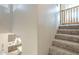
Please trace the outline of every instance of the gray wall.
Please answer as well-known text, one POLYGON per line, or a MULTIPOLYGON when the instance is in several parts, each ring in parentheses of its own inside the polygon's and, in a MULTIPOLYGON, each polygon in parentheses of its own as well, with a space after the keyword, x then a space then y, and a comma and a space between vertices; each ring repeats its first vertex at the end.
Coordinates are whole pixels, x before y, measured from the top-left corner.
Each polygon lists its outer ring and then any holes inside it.
POLYGON ((33 5, 35 4, 31 5, 33 4, 27 5, 29 4, 24 5, 25 4, 21 5, 13 5, 13 10, 9 8, 12 8, 12 6, 9 6, 8 9, 4 7, 0 6, 0 16, 1 14, 0 19, 0 34, 1 32, 3 33, 7 32, 11 32, 15 33, 20 36, 22 40, 23 50, 23 54, 29 55, 27 54, 33 55, 37 54, 41 54, 45 55, 43 54, 48 54, 49 50, 50 45, 51 47, 52 41, 54 38, 56 31, 57 21, 56 6, 57 5, 52 4, 48 4, 42 5, 44 4, 33 5))
POLYGON ((36 5, 14 5, 14 13, 13 11, 14 15, 13 13, 14 18, 14 22, 13 25, 14 23, 13 28, 13 32, 19 35, 20 36, 21 36, 23 47, 23 54, 37 54, 37 10, 36 5))
POLYGON ((39 14, 38 21, 38 54, 40 54, 41 56, 41 54, 45 55, 48 54, 49 50, 49 48, 52 44, 52 40, 53 40, 56 32, 57 20, 56 9, 56 5, 52 4, 47 4, 45 5, 38 5, 38 13, 39 11, 38 16, 39 14))
POLYGON ((10 7, 9 9, 8 5, 0 5, 0 33, 6 33, 11 32, 11 26, 12 28, 11 23, 12 20, 10 18, 10 7))

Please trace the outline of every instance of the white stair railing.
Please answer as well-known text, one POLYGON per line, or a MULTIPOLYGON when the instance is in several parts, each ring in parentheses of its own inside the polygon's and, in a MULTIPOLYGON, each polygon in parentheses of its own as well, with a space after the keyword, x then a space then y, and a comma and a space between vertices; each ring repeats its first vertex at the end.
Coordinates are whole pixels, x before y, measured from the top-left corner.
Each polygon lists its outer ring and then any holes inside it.
POLYGON ((63 10, 60 11, 60 23, 61 25, 70 24, 79 24, 79 6, 77 6, 63 10))

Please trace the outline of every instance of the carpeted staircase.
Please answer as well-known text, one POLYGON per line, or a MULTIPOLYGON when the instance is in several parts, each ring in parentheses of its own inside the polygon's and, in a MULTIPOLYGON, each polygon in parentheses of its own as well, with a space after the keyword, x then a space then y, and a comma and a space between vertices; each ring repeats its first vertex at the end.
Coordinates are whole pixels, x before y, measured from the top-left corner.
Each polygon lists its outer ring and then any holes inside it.
POLYGON ((52 55, 78 55, 79 53, 79 25, 63 25, 58 27, 60 28, 57 30, 56 36, 55 34, 55 39, 53 40, 52 45, 49 50, 49 54, 52 55))

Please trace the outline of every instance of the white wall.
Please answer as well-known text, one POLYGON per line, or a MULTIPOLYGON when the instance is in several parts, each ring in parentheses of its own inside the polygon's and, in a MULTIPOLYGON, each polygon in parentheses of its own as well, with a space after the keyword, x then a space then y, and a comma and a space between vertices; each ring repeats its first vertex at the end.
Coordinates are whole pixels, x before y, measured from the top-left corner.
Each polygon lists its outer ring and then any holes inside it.
POLYGON ((23 54, 27 54, 25 55, 30 54, 30 55, 33 54, 37 54, 37 10, 36 5, 30 5, 26 4, 28 5, 14 5, 14 10, 13 14, 14 12, 13 16, 14 14, 14 19, 13 32, 21 36, 23 49, 23 54))
POLYGON ((38 18, 39 16, 38 21, 38 54, 42 55, 41 54, 43 55, 48 54, 49 50, 50 45, 51 47, 52 41, 54 38, 56 32, 57 18, 56 13, 53 12, 57 12, 56 11, 55 7, 56 9, 56 5, 50 4, 46 4, 48 5, 38 5, 38 16, 39 14, 38 18))
POLYGON ((14 21, 13 25, 14 24, 13 28, 13 32, 14 32, 19 35, 21 36, 23 45, 23 54, 48 54, 49 50, 50 45, 51 47, 52 41, 54 38, 56 32, 57 18, 55 11, 56 13, 56 5, 52 5, 54 4, 50 5, 14 5, 14 10, 13 14, 14 12, 14 18, 13 16, 14 20, 14 21))
POLYGON ((12 20, 10 18, 10 8, 9 10, 8 5, 0 5, 0 33, 7 33, 11 31, 11 22, 12 20))
MULTIPOLYGON (((30 5, 26 4, 27 5, 22 4, 24 5, 14 5, 13 9, 13 13, 12 10, 12 9, 10 10, 9 8, 5 8, 9 6, 4 5, 4 7, 0 6, 0 16, 1 14, 0 19, 0 34, 1 32, 3 33, 7 32, 11 32, 15 33, 20 36, 21 36, 23 47, 23 54, 27 54, 25 55, 30 54, 30 55, 33 54, 48 54, 49 50, 50 45, 51 47, 52 41, 54 38, 56 32, 57 20, 57 16, 55 12, 56 12, 56 5, 50 4, 42 5, 44 4, 40 5, 36 5, 28 4, 30 5)), ((12 8, 11 5, 10 8, 12 8)))

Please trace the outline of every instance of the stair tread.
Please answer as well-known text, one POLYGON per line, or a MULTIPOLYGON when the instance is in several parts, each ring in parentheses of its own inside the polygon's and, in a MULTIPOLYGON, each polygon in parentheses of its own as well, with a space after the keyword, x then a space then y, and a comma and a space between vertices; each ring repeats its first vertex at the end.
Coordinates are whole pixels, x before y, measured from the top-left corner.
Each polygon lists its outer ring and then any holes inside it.
POLYGON ((69 41, 59 40, 60 39, 56 39, 52 41, 58 41, 63 43, 67 43, 71 45, 71 44, 74 45, 79 45, 78 43, 73 42, 69 41))
POLYGON ((79 35, 79 29, 58 29, 57 31, 57 35, 58 34, 62 33, 60 34, 66 34, 75 35, 79 35))
POLYGON ((74 35, 64 34, 56 34, 55 37, 55 39, 65 40, 73 42, 79 43, 79 36, 78 35, 74 35))
POLYGON ((60 24, 59 29, 79 29, 79 25, 61 25, 60 24))
POLYGON ((75 54, 76 56, 76 53, 71 52, 65 49, 60 48, 55 46, 51 46, 53 47, 50 47, 50 54, 55 55, 74 55, 75 54))
POLYGON ((59 35, 71 37, 75 37, 79 38, 79 35, 75 35, 65 34, 58 33, 60 34, 55 34, 58 35, 59 35))
POLYGON ((66 49, 74 52, 79 53, 79 44, 74 42, 67 41, 61 40, 57 39, 59 40, 56 39, 54 40, 53 41, 53 45, 58 47, 66 49))
POLYGON ((66 25, 58 25, 61 26, 79 26, 79 24, 68 24, 66 25))
POLYGON ((57 29, 60 30, 64 30, 75 31, 79 31, 79 29, 57 29))

